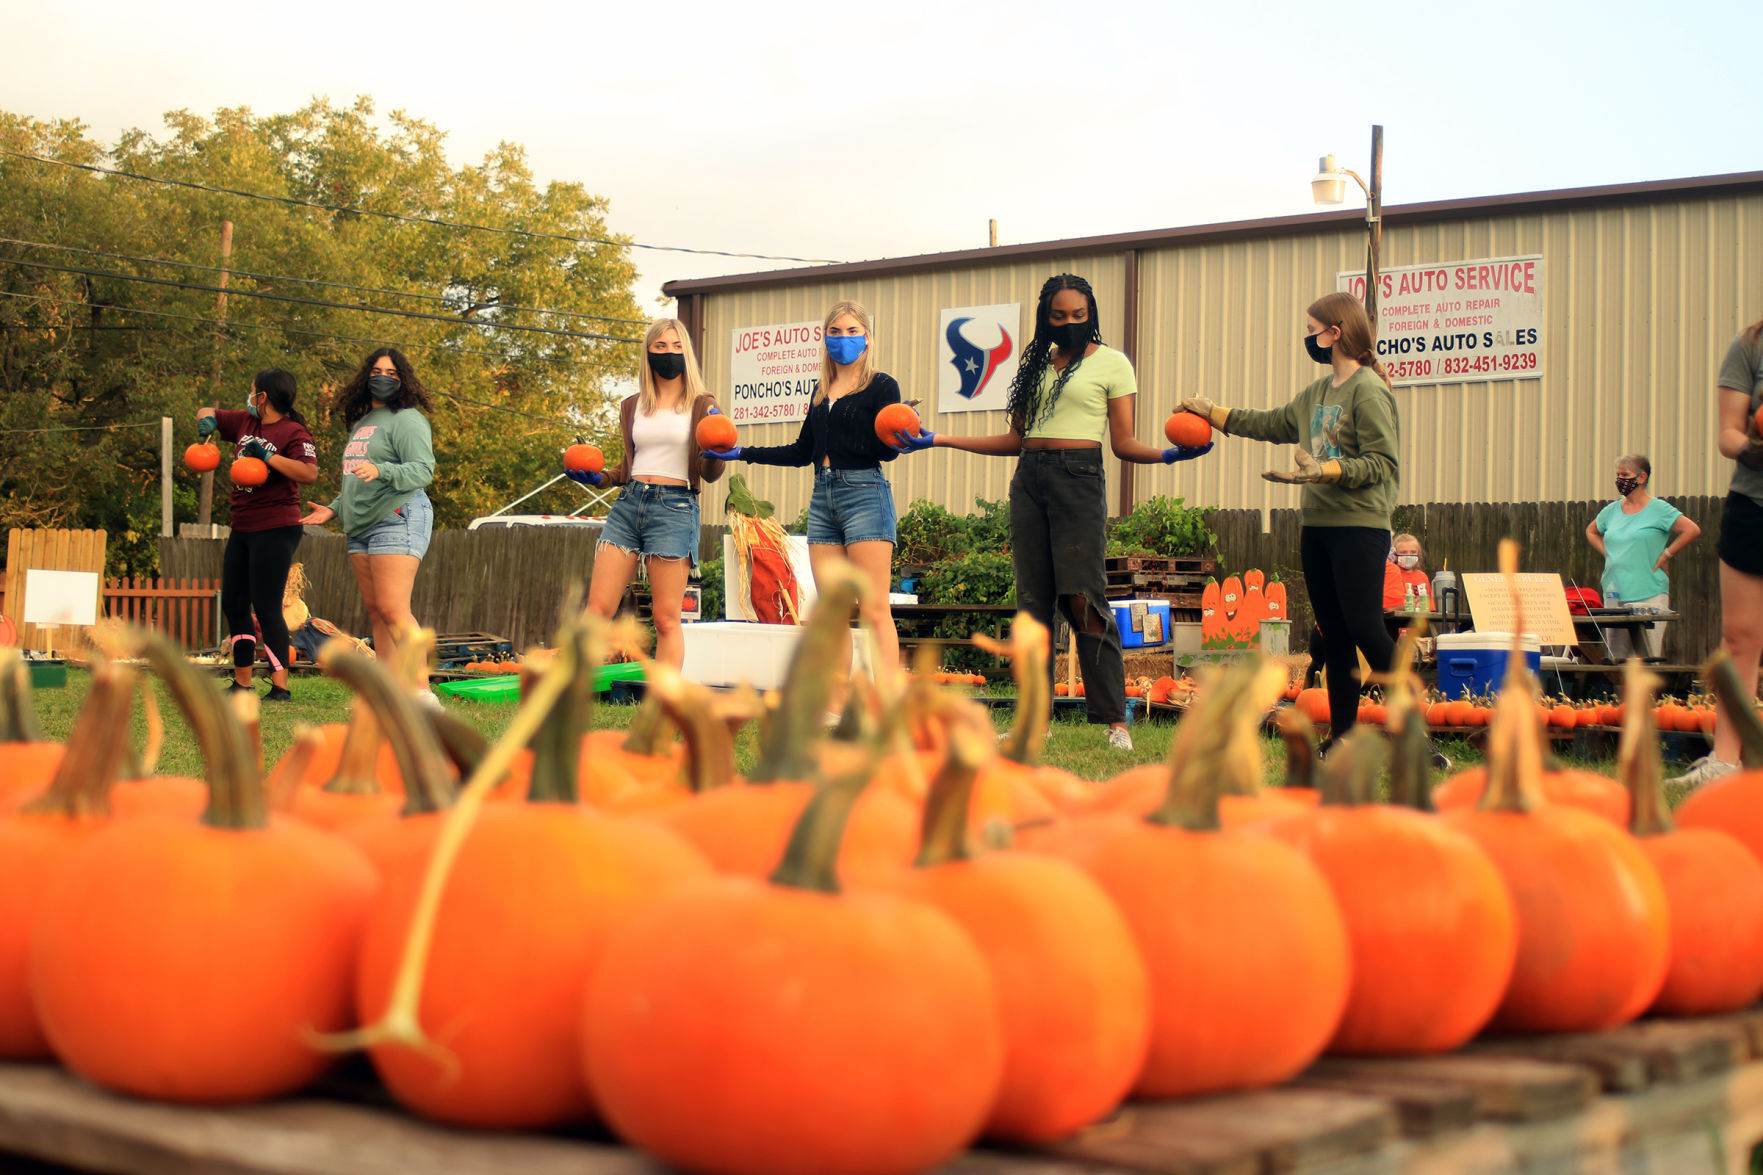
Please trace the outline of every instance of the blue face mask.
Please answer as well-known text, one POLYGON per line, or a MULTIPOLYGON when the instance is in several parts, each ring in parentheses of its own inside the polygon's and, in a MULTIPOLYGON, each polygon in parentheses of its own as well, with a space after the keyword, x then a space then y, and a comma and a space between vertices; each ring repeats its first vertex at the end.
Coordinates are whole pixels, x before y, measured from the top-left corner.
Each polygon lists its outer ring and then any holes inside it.
POLYGON ((830 336, 825 337, 825 346, 834 363, 840 365, 847 365, 856 361, 867 349, 867 336, 830 336))
POLYGON ((260 414, 258 408, 254 402, 255 390, 247 393, 245 404, 245 409, 253 418, 257 418, 260 414))

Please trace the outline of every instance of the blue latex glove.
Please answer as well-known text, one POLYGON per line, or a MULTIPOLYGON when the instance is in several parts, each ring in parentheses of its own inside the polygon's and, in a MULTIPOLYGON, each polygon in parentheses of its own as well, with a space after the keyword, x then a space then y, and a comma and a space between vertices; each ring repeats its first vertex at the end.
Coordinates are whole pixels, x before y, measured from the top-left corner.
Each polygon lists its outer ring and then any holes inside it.
POLYGON ((894 435, 896 439, 892 446, 898 453, 908 453, 933 447, 936 434, 928 430, 923 430, 915 437, 904 432, 896 431, 894 435))
POLYGON ((743 449, 740 445, 726 450, 701 450, 701 458, 712 459, 726 462, 740 460, 743 449))
POLYGON ((240 456, 260 459, 264 459, 269 455, 269 451, 255 436, 246 438, 238 449, 240 456))
POLYGON ((1163 450, 1162 459, 1165 464, 1172 464, 1179 461, 1189 460, 1201 457, 1210 452, 1215 442, 1209 442, 1199 447, 1175 446, 1163 450))
POLYGON ((582 470, 565 470, 565 476, 578 483, 586 486, 597 487, 604 481, 604 474, 582 470))
POLYGON ((196 425, 196 431, 199 438, 205 438, 214 434, 218 429, 218 420, 214 415, 198 418, 196 425))

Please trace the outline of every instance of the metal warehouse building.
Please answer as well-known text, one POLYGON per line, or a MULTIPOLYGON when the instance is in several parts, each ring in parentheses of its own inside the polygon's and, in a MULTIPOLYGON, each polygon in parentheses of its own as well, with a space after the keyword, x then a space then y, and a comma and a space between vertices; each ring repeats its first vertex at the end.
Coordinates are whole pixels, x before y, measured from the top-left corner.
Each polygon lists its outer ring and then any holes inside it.
MULTIPOLYGON (((1398 366, 1395 392, 1401 415, 1402 502, 1552 501, 1607 497, 1614 459, 1634 450, 1652 457, 1658 493, 1723 495, 1729 473, 1715 452, 1715 372, 1738 329, 1763 317, 1763 171, 1741 174, 1384 208, 1379 343, 1398 366)), ((970 308, 1018 310, 1016 351, 1032 332, 1036 294, 1045 278, 1065 271, 1085 276, 1096 290, 1104 340, 1132 357, 1138 374, 1137 436, 1161 446, 1161 422, 1178 397, 1199 393, 1236 408, 1280 406, 1321 372, 1301 347, 1304 308, 1321 293, 1363 284, 1365 233, 1363 214, 1352 210, 675 282, 665 285, 695 339, 710 387, 728 407, 738 382, 745 395, 794 363, 798 382, 820 347, 781 328, 820 321, 834 300, 855 298, 874 315, 876 364, 896 377, 930 429, 962 434, 1004 432, 1003 411, 942 411, 952 373, 949 312, 970 308)), ((1289 465, 1289 453, 1256 442, 1226 438, 1206 459, 1167 467, 1109 465, 1110 492, 1121 514, 1152 494, 1178 495, 1193 504, 1265 509, 1297 505, 1298 489, 1263 481, 1261 470, 1289 465)), ((926 497, 961 514, 979 498, 1004 498, 1015 461, 941 450, 902 457, 888 468, 899 507, 926 497)), ((746 444, 779 444, 794 438, 804 404, 799 398, 735 413, 746 444)), ((806 506, 812 482, 805 472, 741 465, 751 485, 789 520, 806 506)), ((721 493, 705 494, 705 523, 723 520, 721 493)))

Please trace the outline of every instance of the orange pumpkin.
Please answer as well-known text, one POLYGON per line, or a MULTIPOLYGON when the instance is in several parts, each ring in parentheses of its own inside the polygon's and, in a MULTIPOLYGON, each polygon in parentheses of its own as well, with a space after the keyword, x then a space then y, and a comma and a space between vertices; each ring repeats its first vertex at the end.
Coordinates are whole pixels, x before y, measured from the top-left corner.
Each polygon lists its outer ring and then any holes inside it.
POLYGON ((1745 768, 1695 788, 1678 806, 1673 815, 1681 828, 1713 829, 1727 833, 1745 845, 1758 860, 1763 860, 1763 771, 1752 765, 1763 762, 1763 719, 1759 719, 1748 684, 1740 680, 1726 651, 1718 650, 1708 664, 1708 683, 1715 693, 1724 714, 1739 736, 1745 768))
POLYGON ((1319 1054, 1338 1024, 1350 986, 1349 942, 1339 907, 1317 867, 1293 848, 1267 836, 1221 830, 1218 800, 1222 790, 1250 791, 1241 753, 1226 755, 1224 745, 1256 740, 1260 717, 1283 681, 1278 666, 1226 675, 1178 728, 1174 773, 1165 802, 1147 821, 1116 814, 1081 816, 1050 839, 1048 848, 1077 862, 1113 897, 1134 933, 1151 977, 1153 1028, 1148 1058, 1134 1089, 1141 1098, 1166 1098, 1277 1084, 1300 1072, 1319 1054))
POLYGON ((229 477, 235 484, 248 487, 256 487, 264 485, 268 481, 269 468, 263 460, 252 457, 242 457, 234 460, 229 469, 229 477))
POLYGON ((209 473, 218 468, 220 461, 220 452, 217 446, 209 440, 203 440, 188 446, 184 452, 183 459, 188 469, 197 473, 209 473))
POLYGON ((1632 797, 1634 835, 1658 872, 1670 911, 1670 966, 1652 1009, 1657 1013, 1692 1016, 1718 1015, 1753 1005, 1763 993, 1763 865, 1732 836, 1711 828, 1676 828, 1661 793, 1657 734, 1648 719, 1645 695, 1655 678, 1631 661, 1627 672, 1631 719, 1623 735, 1618 763, 1632 797))
POLYGON ((1236 575, 1230 575, 1223 581, 1220 591, 1220 607, 1223 614, 1227 619, 1235 619, 1242 603, 1244 589, 1241 581, 1236 575))
POLYGON ((790 836, 790 851, 768 881, 726 876, 679 889, 636 915, 609 945, 588 990, 582 1022, 582 1061, 606 1119, 617 1135, 675 1167, 734 1175, 822 1175, 827 1172, 900 1173, 932 1169, 956 1155, 978 1134, 997 1101, 1005 1051, 995 982, 986 958, 948 914, 921 902, 889 893, 840 893, 837 878, 840 828, 863 784, 860 776, 821 789, 790 836))
POLYGON ((64 1065, 90 1082, 142 1098, 208 1104, 253 1101, 293 1092, 311 1082, 331 1061, 311 1043, 311 1033, 341 1031, 351 1020, 350 978, 366 906, 377 883, 372 868, 354 847, 302 823, 268 819, 253 755, 218 693, 166 641, 151 636, 144 647, 149 661, 177 695, 203 749, 213 799, 200 825, 153 819, 115 823, 90 838, 69 858, 49 889, 32 946, 32 992, 45 1034, 64 1065))
POLYGON ((1212 646, 1223 634, 1225 618, 1221 606, 1221 587, 1215 580, 1209 579, 1202 588, 1201 603, 1201 631, 1203 648, 1212 646))
POLYGON ((1192 448, 1211 444, 1213 431, 1211 424, 1206 418, 1195 413, 1178 411, 1171 414, 1165 424, 1165 434, 1171 445, 1192 448))
POLYGON ((932 787, 925 809, 923 846, 915 869, 901 876, 895 888, 946 912, 970 935, 990 965, 997 989, 1006 1049, 1001 1088, 984 1129, 989 1136, 1015 1142, 1041 1142, 1067 1136, 1111 1113, 1129 1091, 1144 1061, 1150 1030, 1149 978, 1130 931, 1120 913, 1096 882, 1069 862, 1039 854, 1005 851, 975 855, 969 848, 969 807, 979 764, 991 751, 962 730, 932 787))
POLYGON ((566 449, 564 455, 564 466, 567 471, 574 472, 599 473, 604 469, 604 453, 596 446, 577 441, 566 449))
POLYGON ((1277 620, 1288 619, 1288 602, 1286 584, 1277 580, 1267 582, 1264 588, 1264 604, 1267 618, 1277 620))
POLYGON ((921 434, 922 426, 919 416, 910 405, 896 402, 884 405, 875 417, 874 431, 883 444, 891 446, 898 444, 895 434, 900 432, 915 438, 921 434))
POLYGON ((1301 691, 1295 703, 1296 709, 1314 724, 1320 726, 1329 722, 1330 717, 1329 703, 1327 691, 1320 687, 1311 687, 1301 691))
POLYGON ((52 1056, 32 1000, 29 983, 29 946, 43 903, 45 888, 77 846, 105 824, 107 791, 128 743, 114 736, 128 722, 133 676, 126 667, 102 663, 94 669, 91 684, 71 737, 72 752, 63 758, 46 792, 18 813, 0 816, 0 1059, 33 1060, 52 1056))
MULTIPOLYGON (((1618 828, 1627 828, 1630 816, 1629 792, 1613 779, 1592 772, 1558 765, 1545 765, 1539 775, 1538 783, 1542 798, 1553 804, 1572 806, 1596 814, 1618 828)), ((1467 811, 1482 803, 1489 773, 1485 766, 1476 765, 1464 769, 1437 785, 1432 794, 1432 805, 1440 812, 1467 811)))
POLYGON ((29 668, 17 648, 0 648, 0 815, 14 811, 23 803, 43 792, 55 774, 66 750, 64 744, 43 740, 32 705, 29 668))
POLYGON ((708 414, 700 420, 695 433, 695 438, 700 449, 710 451, 726 451, 738 445, 738 431, 732 420, 719 412, 712 414, 708 414))

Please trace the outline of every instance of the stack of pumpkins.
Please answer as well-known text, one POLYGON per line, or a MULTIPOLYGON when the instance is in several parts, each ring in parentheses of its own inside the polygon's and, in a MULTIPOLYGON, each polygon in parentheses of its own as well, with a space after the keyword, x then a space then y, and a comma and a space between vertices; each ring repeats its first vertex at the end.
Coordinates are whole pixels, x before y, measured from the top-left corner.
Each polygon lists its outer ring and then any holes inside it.
POLYGON ((1566 1032, 1607 1030, 1647 1011, 1701 1015, 1750 1005, 1763 987, 1763 772, 1738 775, 1697 793, 1674 831, 1661 803, 1650 706, 1630 703, 1620 783, 1543 770, 1539 714, 1520 661, 1498 704, 1487 772, 1446 781, 1430 811, 1423 709, 1410 682, 1391 687, 1385 734, 1363 730, 1318 766, 1303 722, 1285 719, 1293 786, 1261 793, 1260 721, 1286 684, 1279 665, 1257 664, 1210 678, 1178 732, 1170 760, 1092 785, 1035 761, 1048 722, 1047 632, 1019 617, 1008 646, 1022 695, 1001 747, 980 707, 921 678, 893 697, 862 687, 841 740, 822 726, 828 672, 859 587, 846 576, 825 586, 779 699, 714 698, 660 666, 630 731, 591 731, 591 672, 607 636, 592 625, 565 625, 505 738, 494 744, 418 706, 386 667, 333 647, 320 660, 356 691, 358 712, 346 727, 305 732, 265 784, 240 716, 166 644, 143 636, 140 648, 182 706, 207 756, 201 815, 188 812, 188 784, 132 780, 114 731, 134 696, 128 667, 101 664, 67 749, 46 748, 22 720, 16 661, 0 671, 0 764, 35 773, 0 796, 0 1055, 56 1059, 91 1082, 140 1097, 199 1104, 248 1102, 300 1090, 346 1048, 365 1047, 389 1092, 414 1113, 461 1128, 532 1129, 597 1118, 634 1145, 686 1170, 737 1173, 904 1173, 931 1169, 980 1137, 1029 1144, 1063 1137, 1111 1115, 1125 1098, 1172 1098, 1272 1085, 1295 1077, 1324 1052, 1400 1056, 1452 1050, 1481 1031, 1566 1032), (759 718, 759 764, 745 780, 734 776, 733 729, 759 718), (1372 781, 1388 759, 1397 804, 1372 803, 1372 781), (122 786, 147 790, 127 819, 106 811, 122 786))

